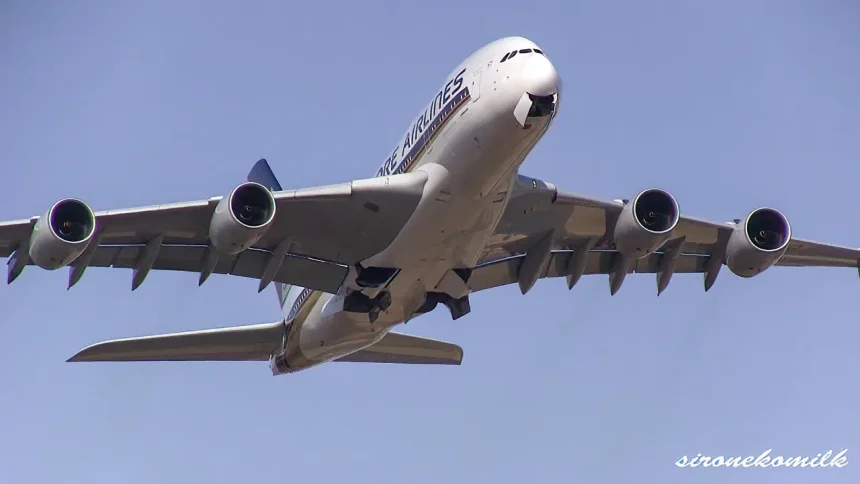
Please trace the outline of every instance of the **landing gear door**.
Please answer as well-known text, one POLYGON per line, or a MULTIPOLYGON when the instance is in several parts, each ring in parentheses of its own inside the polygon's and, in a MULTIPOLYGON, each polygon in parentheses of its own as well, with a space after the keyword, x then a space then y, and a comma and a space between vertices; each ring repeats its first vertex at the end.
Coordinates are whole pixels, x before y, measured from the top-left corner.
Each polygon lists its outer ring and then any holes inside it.
POLYGON ((469 93, 473 103, 478 100, 480 96, 481 78, 483 66, 473 71, 471 81, 469 87, 469 93))

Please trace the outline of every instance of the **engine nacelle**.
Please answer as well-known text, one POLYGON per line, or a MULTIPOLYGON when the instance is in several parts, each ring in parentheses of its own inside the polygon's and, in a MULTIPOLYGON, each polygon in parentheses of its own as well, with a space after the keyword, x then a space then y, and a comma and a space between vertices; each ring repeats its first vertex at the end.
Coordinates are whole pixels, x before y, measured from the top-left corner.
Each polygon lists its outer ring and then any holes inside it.
POLYGON ((65 199, 57 202, 49 208, 34 226, 30 241, 29 254, 31 260, 38 266, 47 270, 54 270, 67 266, 77 258, 87 247, 91 241, 95 232, 96 226, 95 216, 90 207, 85 203, 76 199, 65 199))
POLYGON ((751 212, 742 223, 736 226, 731 235, 726 250, 726 264, 733 273, 742 277, 752 277, 773 266, 784 254, 791 239, 791 229, 787 218, 779 211, 769 208, 760 208, 751 212))
POLYGON ((648 189, 641 192, 629 203, 625 206, 617 220, 614 231, 614 241, 616 248, 621 254, 638 259, 653 253, 669 240, 680 216, 680 209, 674 197, 667 192, 659 189, 648 189))
POLYGON ((260 184, 252 182, 246 182, 233 189, 229 195, 221 199, 215 210, 210 223, 209 236, 213 246, 220 252, 233 255, 247 249, 260 239, 271 226, 275 216, 276 204, 273 194, 267 188, 260 184))

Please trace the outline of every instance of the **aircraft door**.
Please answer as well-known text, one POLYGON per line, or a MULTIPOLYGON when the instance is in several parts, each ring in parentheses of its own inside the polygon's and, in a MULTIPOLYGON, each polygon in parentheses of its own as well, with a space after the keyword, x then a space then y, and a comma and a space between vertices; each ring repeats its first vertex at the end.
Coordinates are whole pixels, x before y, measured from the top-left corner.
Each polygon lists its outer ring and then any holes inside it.
POLYGON ((480 96, 481 78, 482 74, 483 66, 473 71, 470 85, 469 86, 469 93, 473 103, 478 100, 480 96))

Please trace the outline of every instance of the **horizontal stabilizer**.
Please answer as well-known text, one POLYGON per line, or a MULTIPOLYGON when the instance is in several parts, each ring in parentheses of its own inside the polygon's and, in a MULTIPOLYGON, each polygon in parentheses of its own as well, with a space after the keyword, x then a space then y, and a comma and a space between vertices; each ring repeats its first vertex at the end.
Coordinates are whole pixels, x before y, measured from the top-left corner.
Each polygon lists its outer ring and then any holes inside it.
POLYGON ((404 364, 427 364, 460 365, 463 357, 463 351, 461 347, 451 343, 393 332, 389 332, 386 336, 373 345, 365 349, 335 360, 342 362, 395 363, 404 364))
POLYGON ((94 344, 82 350, 67 361, 73 362, 78 361, 266 361, 271 353, 281 344, 285 329, 284 322, 280 322, 177 333, 114 340, 94 344))

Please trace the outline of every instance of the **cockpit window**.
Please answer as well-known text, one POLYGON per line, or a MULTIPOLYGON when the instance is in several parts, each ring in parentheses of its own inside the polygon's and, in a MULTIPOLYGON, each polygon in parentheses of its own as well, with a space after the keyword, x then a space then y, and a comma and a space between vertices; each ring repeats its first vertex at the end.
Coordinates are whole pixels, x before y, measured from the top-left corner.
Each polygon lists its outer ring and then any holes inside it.
POLYGON ((526 49, 515 50, 505 54, 500 62, 504 62, 513 58, 517 53, 522 54, 528 54, 533 52, 538 54, 545 55, 540 49, 534 48, 535 49, 529 48, 524 48, 526 49))

